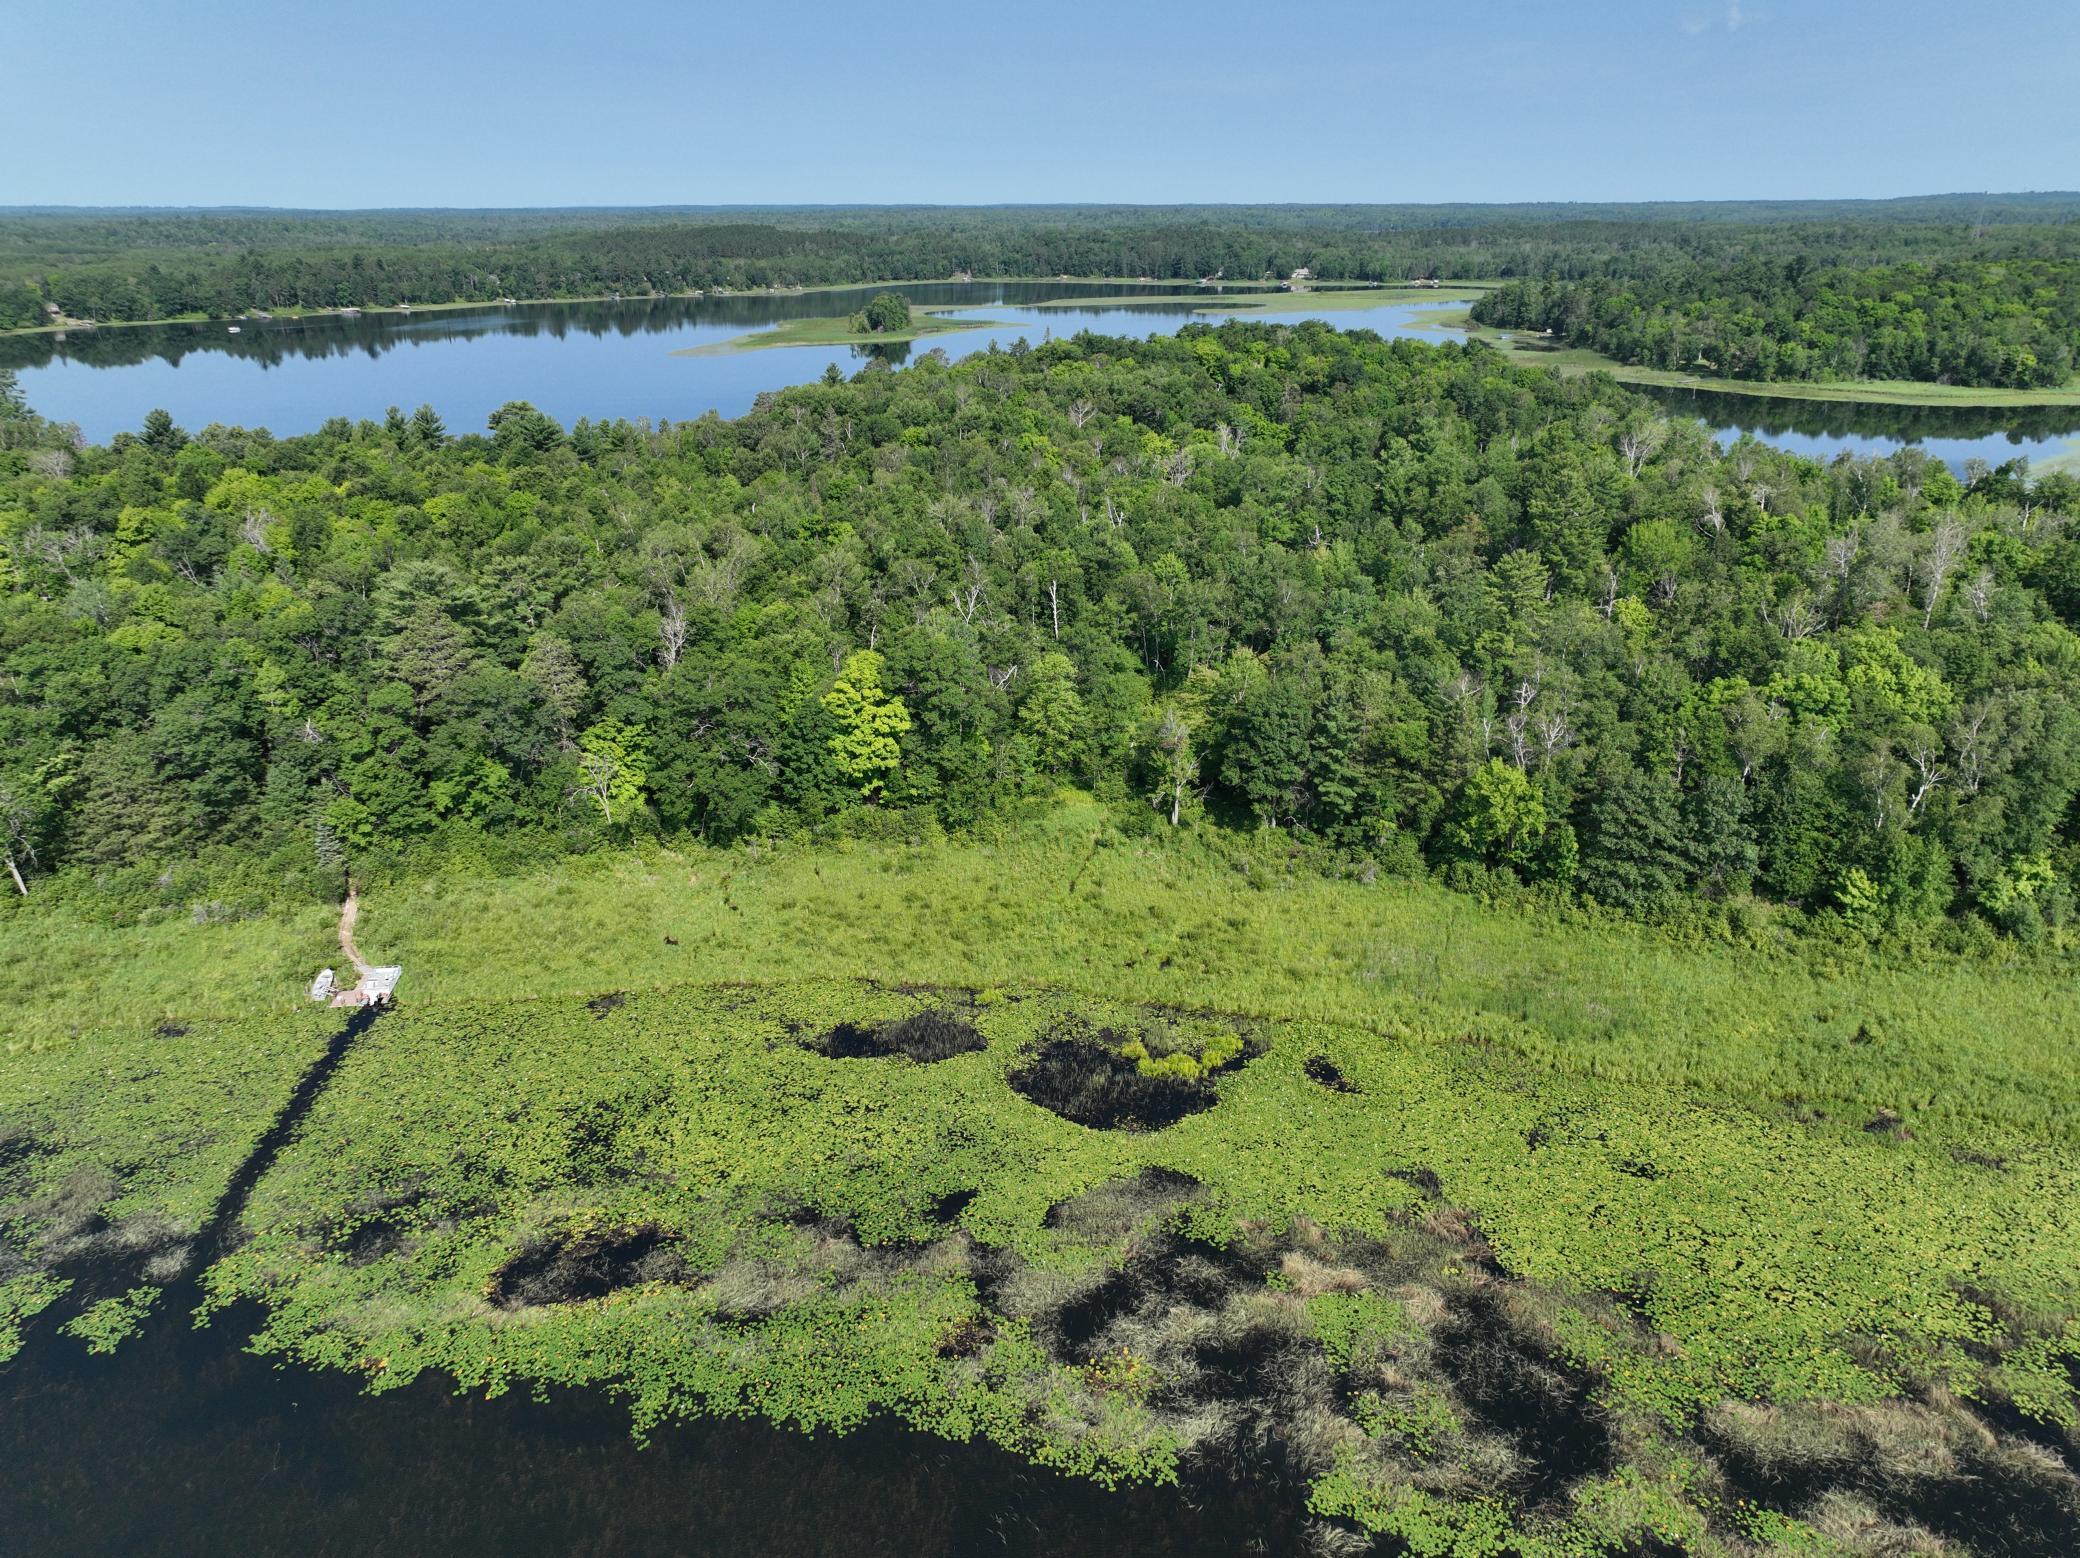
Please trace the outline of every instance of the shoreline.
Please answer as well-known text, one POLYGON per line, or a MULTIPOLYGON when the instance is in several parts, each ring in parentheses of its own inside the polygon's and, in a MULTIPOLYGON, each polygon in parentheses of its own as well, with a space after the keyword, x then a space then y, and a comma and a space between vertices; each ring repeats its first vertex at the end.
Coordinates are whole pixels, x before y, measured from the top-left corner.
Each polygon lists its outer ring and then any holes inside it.
MULTIPOLYGON (((1420 330, 1490 345, 1515 364, 1545 367, 1567 376, 1601 371, 1626 384, 1805 402, 1996 410, 2080 406, 2080 380, 2058 389, 2023 390, 1890 380, 1808 381, 1739 380, 1622 363, 1586 348, 1525 346, 1514 333, 1471 323, 1468 295, 1501 285, 1500 280, 1444 279, 1435 289, 1402 283, 1356 284, 1322 281, 1301 292, 1276 291, 1276 284, 1227 283, 1235 294, 1208 287, 1193 312, 1246 318, 1267 313, 1333 312, 1429 300, 1438 307, 1413 323, 1420 330)), ((957 284, 955 277, 933 277, 717 292, 713 289, 632 295, 590 294, 564 297, 468 300, 408 305, 365 305, 350 316, 341 308, 275 310, 267 322, 244 316, 183 316, 169 319, 55 324, 0 330, 0 341, 91 331, 410 316, 502 307, 809 295, 893 287, 957 284)), ((1175 293, 1123 293, 1042 299, 1024 308, 1112 307, 1192 296, 1197 289, 1189 281, 1097 276, 973 276, 965 279, 974 284, 1059 284, 1067 286, 1176 286, 1187 290, 1175 293)), ((901 335, 832 335, 813 339, 752 341, 809 321, 789 321, 724 342, 674 351, 673 356, 703 356, 788 346, 894 344, 964 328, 1011 327, 1004 321, 968 321, 901 335)), ((920 314, 985 304, 919 305, 920 314)), ((2078 451, 2061 462, 2080 462, 2078 451)))
POLYGON ((1196 282, 1175 278, 1144 280, 1138 277, 1098 276, 979 275, 960 278, 949 276, 893 278, 784 287, 729 289, 708 288, 620 295, 605 293, 558 296, 455 300, 417 304, 373 304, 318 308, 288 305, 269 311, 271 320, 256 320, 252 313, 219 316, 188 314, 152 320, 74 321, 0 329, 0 340, 91 331, 194 325, 222 325, 418 314, 482 308, 567 304, 787 296, 893 287, 944 284, 1040 284, 1192 287, 1196 282), (357 311, 352 317, 345 312, 350 307, 357 311))
POLYGON ((1763 399, 1967 409, 1987 409, 2080 406, 2080 382, 2058 389, 2025 390, 1950 385, 1896 380, 1800 381, 1741 380, 1622 363, 1584 347, 1522 345, 1518 334, 1472 323, 1465 310, 1431 320, 1422 327, 1488 344, 1516 364, 1546 367, 1567 376, 1604 371, 1622 383, 1748 396, 1763 399))

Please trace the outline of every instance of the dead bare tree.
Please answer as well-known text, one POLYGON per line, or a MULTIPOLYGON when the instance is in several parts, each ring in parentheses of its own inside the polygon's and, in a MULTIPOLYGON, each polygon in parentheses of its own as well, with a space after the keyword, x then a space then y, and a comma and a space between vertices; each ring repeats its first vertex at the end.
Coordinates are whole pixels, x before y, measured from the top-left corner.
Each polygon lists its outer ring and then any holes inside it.
POLYGON ((1060 585, 1058 580, 1051 579, 1046 586, 1046 593, 1049 599, 1053 633, 1054 638, 1059 641, 1061 635, 1060 616, 1060 585))
POLYGON ((1981 702, 1973 705, 1958 714, 1953 722, 1950 735, 1961 786, 1968 794, 1978 794, 1984 777, 1985 755, 1981 741, 1996 708, 1992 702, 1981 702))
POLYGON ((4 852, 8 871, 19 893, 26 898, 29 893, 22 868, 24 861, 33 866, 37 858, 30 832, 31 812, 26 800, 4 782, 0 782, 0 852, 4 852))
POLYGON ((1825 621, 1808 596, 1800 594, 1785 602, 1773 617, 1766 604, 1762 609, 1764 621, 1774 627, 1788 640, 1796 642, 1811 637, 1825 626, 1825 621))
POLYGON ((659 662, 662 669, 669 671, 677 664, 689 634, 688 619, 676 592, 667 592, 660 611, 659 628, 660 643, 659 662))
POLYGON ((1934 610, 1940 599, 1944 584, 1963 556, 1968 537, 1964 527, 1954 519, 1945 519, 1937 524, 1930 534, 1929 543, 1920 560, 1919 571, 1924 589, 1924 627, 1931 625, 1934 610))
POLYGON ((1912 734, 1906 752, 1916 771, 1918 783, 1909 800, 1908 816, 1913 817, 1940 783, 1948 776, 1948 770, 1940 761, 1941 747, 1933 732, 1923 727, 1912 734))
POLYGON ((89 560, 96 534, 88 527, 81 524, 56 532, 37 525, 31 525, 21 533, 18 545, 21 553, 57 570, 70 583, 75 582, 73 563, 89 560))
POLYGON ((970 625, 986 593, 987 585, 987 573, 972 553, 966 557, 963 581, 952 590, 954 607, 960 614, 964 625, 970 625))
POLYGON ((1628 475, 1636 478, 1644 464, 1661 448, 1668 435, 1668 423, 1659 419, 1653 419, 1627 428, 1621 432, 1617 441, 1619 451, 1626 464, 1628 475))
POLYGON ((1530 743, 1531 707, 1540 692, 1539 678, 1535 675, 1521 680, 1512 696, 1512 711, 1503 719, 1504 730, 1509 742, 1513 762, 1521 771, 1528 766, 1530 743))
POLYGON ((1995 580, 1991 568, 1983 568, 1962 586, 1962 592, 1976 619, 1983 624, 1990 620, 1995 580))
POLYGON ((241 515, 240 534, 245 543, 264 555, 272 555, 273 548, 266 535, 267 527, 275 522, 275 516, 264 507, 248 506, 241 515))
POLYGON ((1573 734, 1565 709, 1554 709, 1540 714, 1533 722, 1533 733, 1539 744, 1541 768, 1548 768, 1558 754, 1572 744, 1573 734))

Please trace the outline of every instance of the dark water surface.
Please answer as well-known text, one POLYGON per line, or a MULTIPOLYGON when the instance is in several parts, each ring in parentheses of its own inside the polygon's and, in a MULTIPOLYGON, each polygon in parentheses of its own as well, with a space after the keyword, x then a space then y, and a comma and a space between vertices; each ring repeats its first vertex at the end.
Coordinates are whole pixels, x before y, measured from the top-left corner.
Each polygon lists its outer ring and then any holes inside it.
MULTIPOLYGON (((433 404, 454 432, 479 431, 492 411, 509 400, 528 400, 566 424, 583 417, 686 420, 710 411, 739 416, 759 393, 815 379, 833 364, 849 374, 871 355, 897 362, 934 347, 956 357, 999 343, 1093 330, 1132 337, 1168 332, 1248 290, 1172 284, 1032 282, 908 283, 895 287, 921 306, 956 307, 978 325, 890 347, 812 346, 699 356, 673 355, 791 320, 852 313, 880 288, 598 302, 489 305, 421 312, 242 323, 234 336, 225 323, 112 328, 0 339, 0 365, 17 368, 29 403, 47 417, 77 423, 94 442, 140 426, 147 411, 162 406, 191 431, 216 422, 268 428, 281 435, 310 432, 332 417, 379 418, 387 408, 433 404), (1102 307, 1038 307, 1043 301, 1143 297, 1102 307)), ((1910 441, 1951 463, 2060 456, 2080 448, 2080 407, 1957 409, 1774 400, 1711 391, 1642 389, 1676 412, 1700 417, 1729 440, 1746 431, 1809 456, 1886 454, 1910 441)), ((1434 341, 1458 338, 1434 327, 1438 302, 1400 302, 1323 313, 1334 326, 1434 341)), ((1290 321, 1309 318, 1305 299, 1283 298, 1244 317, 1290 321)))
POLYGON ((984 1444, 957 1445, 878 1422, 847 1436, 804 1436, 755 1421, 706 1420, 659 1430, 642 1450, 631 1441, 627 1408, 599 1394, 560 1390, 544 1403, 517 1392, 488 1402, 429 1376, 390 1394, 367 1396, 348 1375, 276 1367, 241 1350, 259 1312, 233 1309, 199 1331, 188 1322, 192 1291, 109 1357, 94 1357, 42 1316, 22 1354, 0 1369, 0 1554, 438 1554, 963 1555, 1229 1554, 1298 1552, 1302 1545, 1298 1498, 1230 1484, 1195 1488, 1105 1490, 1034 1467, 984 1444))
POLYGON ((1632 386, 1663 404, 1670 412, 1699 418, 1728 438, 1746 432, 1775 445, 1823 460, 1846 451, 1862 456, 1883 456, 1910 442, 1957 468, 1975 457, 1995 466, 2021 456, 2041 461, 2080 448, 2080 406, 1930 406, 1804 400, 1670 387, 1632 386))

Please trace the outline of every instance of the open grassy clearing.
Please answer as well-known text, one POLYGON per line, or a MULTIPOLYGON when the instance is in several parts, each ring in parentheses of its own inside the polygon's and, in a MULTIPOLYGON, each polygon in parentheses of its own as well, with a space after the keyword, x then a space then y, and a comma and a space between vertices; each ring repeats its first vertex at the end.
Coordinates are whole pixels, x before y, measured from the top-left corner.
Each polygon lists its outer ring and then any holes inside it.
MULTIPOLYGON (((1100 807, 1073 802, 987 839, 898 845, 619 852, 516 876, 449 874, 369 891, 358 934, 372 960, 403 962, 414 1005, 439 1005, 480 992, 490 968, 502 993, 530 998, 713 980, 860 977, 957 985, 1032 984, 1263 1015, 1364 1023, 1477 1024, 1490 1040, 1560 1072, 1685 1090, 1851 1132, 1889 1109, 1912 1131, 1990 1150, 2012 1133, 2080 1145, 2080 1079, 2066 1057, 2077 1008, 2070 976, 2040 964, 1937 960, 1910 967, 1838 948, 1679 945, 1651 929, 1497 909, 1425 882, 1329 880, 1272 834, 1234 848, 1219 839, 1125 838, 1100 807)), ((0 997, 12 1014, 6 1051, 76 1034, 295 1011, 311 971, 337 958, 332 920, 318 908, 253 920, 111 929, 57 910, 0 917, 0 997)))
POLYGON ((1764 398, 1913 405, 2013 407, 2080 404, 2080 382, 2056 389, 2016 389, 1939 384, 1900 380, 1849 380, 1834 382, 1755 381, 1624 364, 1589 348, 1539 344, 1516 332, 1475 325, 1465 310, 1443 310, 1423 324, 1429 328, 1452 331, 1493 346, 1516 362, 1552 368, 1564 374, 1604 371, 1623 382, 1741 394, 1764 398))

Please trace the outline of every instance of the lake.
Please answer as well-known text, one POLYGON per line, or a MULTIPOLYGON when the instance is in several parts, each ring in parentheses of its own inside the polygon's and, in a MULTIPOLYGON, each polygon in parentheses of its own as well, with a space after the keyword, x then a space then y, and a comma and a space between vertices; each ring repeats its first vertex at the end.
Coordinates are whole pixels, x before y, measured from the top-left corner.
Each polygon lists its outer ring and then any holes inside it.
POLYGON ((42 1321, 0 1379, 0 1551, 8 1554, 180 1554, 213 1553, 543 1555, 888 1555, 892 1558, 1020 1555, 1282 1553, 1301 1549, 1302 1495, 1231 1477, 1113 1492, 1030 1465, 991 1445, 932 1439, 880 1420, 846 1436, 808 1436, 757 1421, 705 1419, 661 1428, 643 1449, 631 1439, 628 1407, 595 1392, 559 1390, 539 1401, 523 1389, 489 1401, 429 1375, 402 1389, 368 1396, 348 1373, 279 1368, 243 1350, 260 1311, 241 1306, 196 1330, 188 1314, 199 1294, 187 1283, 113 1356, 98 1357, 42 1321))
MULTIPOLYGON (((509 400, 528 400, 567 425, 581 417, 686 420, 706 412, 741 415, 760 393, 819 378, 833 363, 848 374, 874 354, 896 361, 934 347, 956 357, 1022 336, 1031 341, 1087 330, 1133 337, 1172 331, 1237 293, 1180 284, 1034 282, 907 283, 896 288, 918 305, 954 307, 978 327, 938 334, 910 347, 815 346, 690 356, 678 354, 789 320, 852 313, 880 288, 598 302, 470 306, 417 313, 242 322, 235 336, 224 323, 125 327, 0 339, 0 365, 17 368, 28 402, 46 417, 77 423, 94 442, 140 426, 147 411, 162 406, 191 431, 213 422, 265 427, 284 435, 313 431, 330 417, 380 418, 389 406, 434 405, 453 432, 481 429, 490 413, 509 400), (1081 296, 1090 306, 1036 306, 1081 296)), ((1884 454, 1912 441, 1951 463, 2068 456, 2080 442, 2080 408, 1925 408, 1770 399, 1706 391, 1645 390, 1676 412, 1701 417, 1725 438, 1747 432, 1813 457, 1884 454)), ((1325 312, 1334 326, 1431 341, 1459 338, 1434 326, 1438 304, 1425 300, 1325 312)), ((1304 298, 1279 296, 1278 304, 1245 317, 1291 322, 1310 317, 1304 298)))

